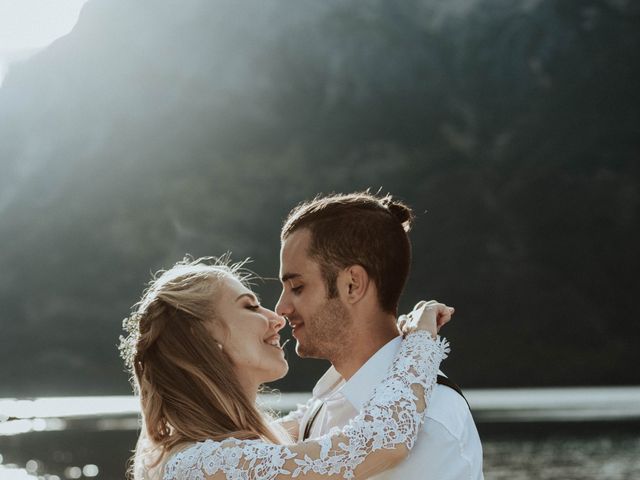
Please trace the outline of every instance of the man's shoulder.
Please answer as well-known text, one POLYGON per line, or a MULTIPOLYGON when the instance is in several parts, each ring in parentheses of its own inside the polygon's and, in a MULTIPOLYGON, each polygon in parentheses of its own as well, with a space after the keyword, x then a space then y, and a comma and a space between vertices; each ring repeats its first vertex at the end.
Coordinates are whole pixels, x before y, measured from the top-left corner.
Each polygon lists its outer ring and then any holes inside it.
POLYGON ((427 419, 434 421, 440 424, 455 438, 460 439, 467 436, 467 431, 472 425, 475 432, 475 425, 468 406, 465 400, 459 393, 444 385, 436 384, 428 406, 426 415, 427 419))
POLYGON ((443 480, 482 480, 482 447, 476 427, 467 404, 461 395, 448 386, 436 384, 427 409, 427 418, 409 458, 395 467, 373 478, 377 480, 392 480, 402 478, 435 478, 443 480))

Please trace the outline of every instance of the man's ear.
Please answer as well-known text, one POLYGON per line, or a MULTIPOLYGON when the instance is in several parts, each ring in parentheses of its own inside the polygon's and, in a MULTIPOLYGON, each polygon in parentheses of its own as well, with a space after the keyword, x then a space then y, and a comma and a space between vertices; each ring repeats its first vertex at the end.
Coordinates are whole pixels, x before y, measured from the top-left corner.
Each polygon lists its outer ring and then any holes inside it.
POLYGON ((346 299, 347 303, 354 304, 360 301, 365 295, 369 287, 370 280, 367 272, 361 265, 353 265, 343 270, 341 277, 341 285, 344 297, 346 299))

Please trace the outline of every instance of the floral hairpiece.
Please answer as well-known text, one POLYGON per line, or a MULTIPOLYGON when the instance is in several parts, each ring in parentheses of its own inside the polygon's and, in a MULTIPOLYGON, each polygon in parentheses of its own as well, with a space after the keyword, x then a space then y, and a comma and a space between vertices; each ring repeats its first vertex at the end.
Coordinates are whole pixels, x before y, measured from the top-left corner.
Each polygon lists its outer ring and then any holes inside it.
POLYGON ((124 319, 122 323, 123 329, 127 334, 125 338, 122 334, 119 338, 120 342, 119 347, 120 356, 124 361, 127 368, 133 371, 133 365, 140 334, 139 324, 141 315, 134 313, 132 315, 124 319))

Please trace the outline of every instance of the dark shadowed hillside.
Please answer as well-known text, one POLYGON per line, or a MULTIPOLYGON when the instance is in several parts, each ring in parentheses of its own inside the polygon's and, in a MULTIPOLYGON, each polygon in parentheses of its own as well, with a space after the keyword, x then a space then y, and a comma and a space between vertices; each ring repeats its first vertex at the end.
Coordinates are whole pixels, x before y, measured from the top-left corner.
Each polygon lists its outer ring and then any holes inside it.
MULTIPOLYGON (((125 392, 129 391, 116 348, 121 322, 153 270, 170 265, 184 254, 215 255, 232 249, 234 258, 254 257, 253 270, 267 277, 277 276, 280 223, 292 205, 317 193, 381 187, 410 203, 419 215, 412 237, 415 249, 413 272, 403 305, 408 308, 419 298, 438 298, 457 306, 456 320, 447 330, 455 351, 445 368, 463 385, 477 387, 606 384, 639 384, 640 309, 637 304, 640 233, 640 9, 633 1, 611 0, 338 1, 89 0, 73 32, 8 73, 0 92, 0 396, 125 392)), ((278 385, 287 390, 310 389, 323 363, 294 363, 292 376, 278 385)), ((279 284, 270 280, 257 287, 269 305, 275 304, 279 284)))

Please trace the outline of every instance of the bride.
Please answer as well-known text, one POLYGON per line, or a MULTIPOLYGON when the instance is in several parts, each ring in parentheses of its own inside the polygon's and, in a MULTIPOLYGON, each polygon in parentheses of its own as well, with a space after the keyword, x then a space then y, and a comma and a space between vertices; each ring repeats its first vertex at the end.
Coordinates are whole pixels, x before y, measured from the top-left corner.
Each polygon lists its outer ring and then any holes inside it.
POLYGON ((255 406, 260 385, 283 377, 288 369, 278 332, 285 324, 284 318, 261 306, 257 297, 247 286, 247 276, 240 266, 217 262, 210 264, 202 260, 180 262, 153 280, 124 323, 128 336, 121 339, 121 353, 131 373, 135 393, 141 398, 142 432, 136 448, 133 470, 134 479, 192 480, 247 479, 263 480, 295 477, 306 480, 332 478, 368 478, 399 463, 407 456, 421 426, 440 363, 449 352, 446 341, 437 337, 437 328, 451 319, 450 308, 431 301, 418 313, 403 318, 404 330, 407 334, 391 367, 357 417, 341 430, 335 429, 323 437, 298 443, 288 435, 280 421, 272 421, 255 406))

